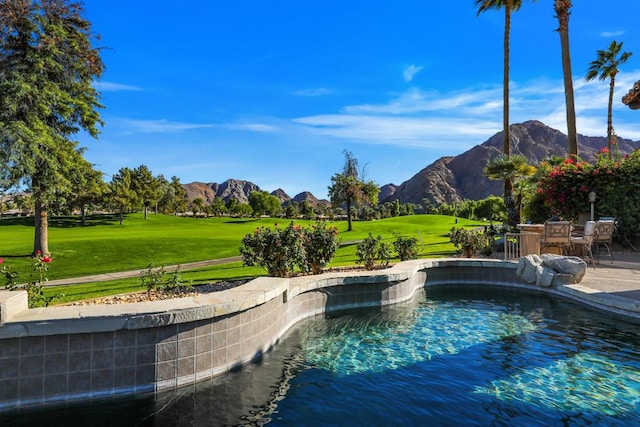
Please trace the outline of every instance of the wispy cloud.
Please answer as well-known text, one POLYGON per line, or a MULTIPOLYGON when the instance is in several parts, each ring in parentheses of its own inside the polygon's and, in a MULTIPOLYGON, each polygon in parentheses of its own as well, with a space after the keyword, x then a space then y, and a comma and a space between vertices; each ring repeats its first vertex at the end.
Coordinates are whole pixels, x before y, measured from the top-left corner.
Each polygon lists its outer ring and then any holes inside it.
POLYGON ((133 130, 145 133, 155 133, 178 132, 197 129, 210 128, 215 127, 215 125, 209 124, 178 122, 163 119, 155 120, 141 120, 123 119, 123 124, 129 127, 133 130))
POLYGON ((139 87, 135 86, 117 83, 101 81, 94 82, 94 87, 99 90, 104 91, 114 92, 121 91, 142 91, 143 89, 139 87))
POLYGON ((606 38, 616 37, 621 36, 625 34, 625 31, 623 30, 619 30, 615 31, 605 31, 600 33, 600 36, 606 38))
MULTIPOLYGON (((347 105, 334 114, 322 114, 296 118, 294 122, 317 134, 369 144, 382 144, 441 149, 446 146, 451 152, 478 144, 502 129, 502 86, 481 86, 446 92, 413 88, 392 97, 386 103, 347 105)), ((540 79, 521 83, 513 81, 511 93, 511 124, 535 119, 566 133, 566 117, 563 82, 559 80, 540 79)), ((585 135, 597 136, 606 134, 608 84, 601 82, 585 82, 582 76, 574 76, 574 86, 578 132, 585 135)), ((630 113, 620 102, 616 102, 614 109, 614 126, 621 137, 638 139, 640 131, 637 121, 626 119, 630 113)), ((633 78, 638 72, 619 73, 614 98, 618 101, 633 83, 633 78)))
POLYGON ((403 70, 403 77, 406 82, 408 82, 412 81, 416 74, 417 74, 424 68, 421 66, 417 66, 413 64, 408 66, 403 70))
POLYGON ((230 124, 223 125, 227 128, 233 130, 247 131, 256 132, 273 132, 278 131, 277 127, 269 124, 259 123, 234 123, 230 124))
POLYGON ((329 89, 325 88, 320 87, 322 88, 307 89, 303 89, 299 90, 293 92, 294 95, 299 96, 309 97, 324 96, 331 94, 333 92, 329 89))

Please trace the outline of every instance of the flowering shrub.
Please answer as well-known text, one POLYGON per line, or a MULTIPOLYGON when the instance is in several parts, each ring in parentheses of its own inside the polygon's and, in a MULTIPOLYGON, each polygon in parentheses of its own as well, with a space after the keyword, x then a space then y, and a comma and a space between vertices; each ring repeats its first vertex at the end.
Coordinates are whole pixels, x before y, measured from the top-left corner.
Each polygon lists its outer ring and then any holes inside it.
POLYGON ((310 272, 313 274, 317 274, 321 273, 323 268, 329 263, 334 256, 338 248, 337 228, 333 227, 327 227, 326 222, 318 222, 317 224, 303 230, 303 243, 305 255, 305 263, 304 272, 310 272))
POLYGON ((374 269, 376 261, 379 261, 380 265, 384 266, 388 265, 391 255, 390 245, 381 241, 382 237, 379 235, 375 238, 372 233, 369 233, 368 237, 359 242, 356 248, 357 264, 363 264, 365 269, 370 270, 374 269))
POLYGON ((476 254, 488 251, 493 243, 493 238, 481 230, 468 230, 461 228, 457 228, 453 227, 450 231, 449 236, 451 241, 459 252, 461 252, 465 257, 469 258, 476 254))
POLYGON ((276 225, 273 229, 262 227, 257 228, 252 234, 248 234, 243 238, 240 253, 243 259, 243 264, 247 266, 258 266, 266 269, 269 275, 277 277, 289 277, 293 275, 296 269, 303 271, 307 271, 307 263, 304 245, 304 234, 301 227, 291 222, 286 228, 280 228, 276 225))
POLYGON ((616 149, 612 156, 608 148, 602 148, 598 154, 594 164, 568 159, 561 164, 548 168, 539 180, 537 193, 532 211, 538 212, 541 217, 529 218, 537 222, 544 221, 551 212, 558 212, 564 219, 577 220, 580 212, 590 212, 589 192, 594 191, 597 196, 595 204, 595 217, 608 216, 617 218, 619 223, 617 234, 627 243, 631 245, 637 244, 640 234, 640 212, 637 208, 640 203, 640 152, 636 151, 626 156, 620 156, 616 149))
POLYGON ((48 306, 54 300, 63 296, 62 294, 58 294, 48 297, 44 295, 44 283, 48 282, 47 274, 49 265, 52 261, 52 257, 42 256, 41 250, 37 250, 33 258, 31 279, 29 283, 25 284, 17 284, 18 272, 11 271, 10 267, 5 264, 0 258, 0 274, 5 278, 5 288, 12 291, 23 290, 27 291, 29 306, 31 308, 35 307, 48 306))

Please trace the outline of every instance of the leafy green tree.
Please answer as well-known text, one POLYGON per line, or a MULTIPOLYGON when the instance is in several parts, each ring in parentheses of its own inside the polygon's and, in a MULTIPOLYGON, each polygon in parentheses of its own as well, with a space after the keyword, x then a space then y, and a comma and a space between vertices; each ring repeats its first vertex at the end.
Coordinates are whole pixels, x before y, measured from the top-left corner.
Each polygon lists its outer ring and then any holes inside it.
POLYGON ((72 209, 76 208, 80 210, 82 225, 86 225, 86 209, 90 206, 100 203, 109 189, 108 185, 103 181, 103 173, 94 169, 92 165, 86 160, 81 158, 76 169, 72 170, 69 179, 71 183, 71 187, 67 189, 67 194, 64 196, 68 202, 69 207, 72 209))
POLYGON ((613 100, 615 82, 615 78, 618 72, 618 66, 625 63, 633 53, 627 52, 620 53, 622 48, 623 42, 617 43, 615 40, 610 43, 608 50, 597 50, 597 58, 590 63, 585 79, 591 81, 597 77, 602 81, 609 79, 610 81, 608 105, 607 138, 608 148, 610 158, 612 152, 613 130, 612 120, 613 100))
POLYGON ((290 201, 287 205, 285 210, 285 214, 286 218, 290 219, 294 219, 297 218, 298 214, 299 214, 297 206, 297 202, 293 201, 290 201))
POLYGON ((379 187, 372 181, 364 181, 361 177, 362 173, 358 172, 358 162, 351 152, 344 150, 345 164, 342 173, 335 174, 331 177, 332 185, 328 187, 330 200, 334 206, 338 206, 345 202, 348 222, 348 227, 347 231, 352 231, 352 211, 353 205, 362 202, 366 202, 375 206, 378 201, 379 187))
POLYGON ((257 217, 263 215, 276 216, 281 210, 281 202, 279 198, 264 191, 252 191, 248 197, 249 204, 253 210, 253 214, 257 217))
POLYGON ((162 196, 162 187, 161 182, 156 176, 155 178, 148 167, 144 165, 140 165, 139 167, 133 170, 132 177, 132 188, 137 194, 138 201, 142 203, 144 212, 144 219, 147 219, 148 208, 156 203, 162 196))
POLYGON ((109 194, 108 199, 110 203, 119 213, 119 224, 123 225, 124 213, 133 207, 137 200, 137 195, 135 191, 132 187, 132 170, 126 167, 120 169, 118 173, 114 174, 109 185, 109 194))
POLYGON ((535 167, 529 165, 527 160, 524 156, 516 155, 509 157, 502 155, 488 161, 483 171, 488 178, 494 180, 502 180, 511 184, 507 187, 506 185, 503 196, 508 215, 507 221, 509 225, 514 226, 520 222, 520 215, 517 202, 513 193, 513 183, 527 177, 532 176, 535 172, 535 167))
POLYGON ((316 214, 313 207, 307 200, 305 200, 301 203, 300 207, 300 211, 304 218, 305 219, 309 220, 313 219, 316 215, 316 214))
POLYGON ((578 152, 575 105, 572 75, 569 36, 569 22, 570 10, 572 6, 571 0, 554 0, 554 8, 559 25, 557 30, 560 36, 563 74, 565 97, 566 109, 568 144, 568 153, 570 157, 577 158, 578 152))
POLYGON ((211 203, 211 210, 212 214, 219 217, 226 213, 227 212, 227 208, 223 200, 223 199, 216 197, 211 203))
POLYGON ((162 191, 162 195, 157 204, 162 212, 171 212, 176 216, 178 212, 182 212, 186 211, 188 204, 187 195, 186 191, 180 182, 180 180, 177 176, 173 176, 170 182, 165 179, 163 175, 159 175, 157 178, 161 185, 162 191))
POLYGON ((203 198, 202 197, 198 197, 192 201, 191 204, 191 208, 194 217, 197 217, 199 212, 202 212, 204 209, 205 203, 203 198))
POLYGON ((98 127, 102 123, 99 116, 99 95, 93 85, 94 81, 102 75, 104 68, 98 49, 92 46, 94 36, 90 24, 83 16, 83 9, 81 3, 62 0, 13 0, 0 2, 0 176, 9 179, 12 184, 22 183, 32 192, 35 208, 34 255, 38 251, 45 256, 49 256, 48 233, 48 221, 49 207, 53 200, 56 188, 71 187, 69 176, 82 152, 78 150, 78 142, 70 139, 81 130, 96 138, 98 127))

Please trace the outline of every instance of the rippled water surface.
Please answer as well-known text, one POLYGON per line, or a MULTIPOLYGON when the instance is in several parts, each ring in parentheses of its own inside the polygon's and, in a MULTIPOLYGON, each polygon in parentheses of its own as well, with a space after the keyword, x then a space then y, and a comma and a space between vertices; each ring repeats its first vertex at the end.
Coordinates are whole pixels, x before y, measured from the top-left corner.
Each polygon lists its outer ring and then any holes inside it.
POLYGON ((100 405, 85 406, 0 418, 0 425, 159 425, 249 425, 298 426, 485 425, 510 426, 590 425, 619 426, 640 425, 640 338, 638 326, 614 320, 571 303, 513 291, 463 288, 437 288, 422 292, 409 303, 382 309, 363 311, 328 319, 314 318, 298 325, 258 364, 174 393, 166 393, 156 399, 142 397, 100 405))

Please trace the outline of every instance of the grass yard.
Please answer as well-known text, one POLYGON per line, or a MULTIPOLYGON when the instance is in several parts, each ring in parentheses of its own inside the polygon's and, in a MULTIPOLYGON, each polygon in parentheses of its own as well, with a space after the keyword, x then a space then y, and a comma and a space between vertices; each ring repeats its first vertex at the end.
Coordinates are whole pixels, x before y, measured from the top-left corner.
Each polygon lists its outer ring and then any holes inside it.
MULTIPOLYGON (((146 268, 150 263, 159 266, 238 256, 241 238, 259 226, 273 227, 276 223, 286 227, 290 220, 268 218, 254 219, 214 218, 200 219, 151 214, 146 221, 140 213, 125 217, 124 225, 120 225, 116 216, 105 215, 90 217, 86 226, 82 226, 78 217, 64 217, 51 219, 49 230, 49 245, 53 259, 48 272, 49 279, 56 279, 146 268)), ((453 255, 454 249, 446 235, 452 226, 477 226, 485 224, 458 218, 456 225, 454 217, 433 215, 414 215, 367 222, 354 222, 354 231, 346 233, 347 221, 331 223, 338 228, 342 245, 330 266, 356 265, 356 242, 368 236, 369 232, 382 236, 383 240, 391 243, 397 234, 416 237, 421 258, 453 255)), ((20 282, 28 282, 31 272, 31 253, 33 238, 33 218, 2 218, 0 222, 0 258, 14 270, 20 272, 20 282)), ((96 296, 141 290, 139 278, 66 287, 62 289, 47 288, 46 293, 64 292, 66 296, 62 301, 78 300, 96 296)), ((239 263, 231 263, 183 273, 184 280, 199 284, 228 279, 251 277, 264 274, 264 270, 244 267, 239 263)), ((297 219, 296 223, 304 226, 315 222, 297 219)))

